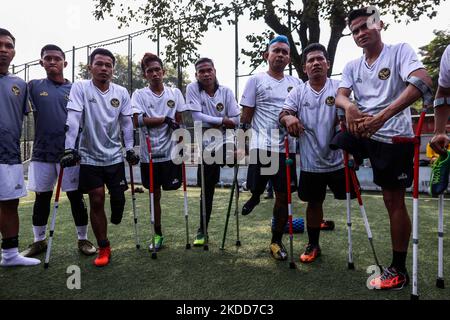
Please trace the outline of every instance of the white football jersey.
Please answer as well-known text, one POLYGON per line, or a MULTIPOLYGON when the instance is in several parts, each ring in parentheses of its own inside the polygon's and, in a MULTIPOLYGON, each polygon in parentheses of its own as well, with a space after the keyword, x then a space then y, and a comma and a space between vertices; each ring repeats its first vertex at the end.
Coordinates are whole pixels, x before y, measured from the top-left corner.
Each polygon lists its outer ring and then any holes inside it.
POLYGON ((302 171, 313 172, 330 172, 343 168, 343 158, 341 149, 333 151, 329 148, 329 144, 334 136, 337 116, 336 114, 335 99, 339 85, 339 80, 328 79, 325 85, 320 92, 317 92, 310 86, 309 81, 302 85, 295 87, 289 94, 285 102, 283 109, 294 111, 305 127, 304 133, 300 135, 299 139, 300 167, 302 171))
POLYGON ((124 87, 111 83, 107 92, 102 92, 93 84, 92 80, 81 80, 73 84, 70 93, 67 109, 83 112, 82 121, 80 125, 82 129, 79 142, 79 151, 81 158, 81 164, 100 166, 107 166, 123 162, 122 147, 120 133, 119 116, 132 116, 130 98, 128 92, 124 87))
MULTIPOLYGON (((370 67, 367 63, 364 55, 360 58, 347 63, 343 71, 340 87, 352 89, 356 101, 359 109, 363 112, 373 115, 377 114, 382 110, 389 106, 403 92, 407 85, 406 81, 409 75, 414 71, 424 67, 411 47, 405 43, 401 43, 396 45, 390 45, 384 44, 382 51, 376 61, 370 67)), ((371 138, 375 140, 387 143, 392 143, 392 136, 413 136, 412 124, 410 108, 408 107, 387 121, 371 138)))
MULTIPOLYGON (((221 85, 220 84, 213 97, 209 96, 204 90, 199 90, 198 82, 189 83, 186 89, 186 100, 189 108, 195 112, 200 112, 212 117, 223 118, 225 117, 230 118, 234 118, 240 116, 240 110, 232 90, 227 87, 221 85)), ((223 136, 222 141, 216 139, 207 134, 203 134, 203 148, 214 149, 221 146, 224 141, 234 143, 234 135, 230 133, 233 131, 229 130, 227 135, 225 129, 221 129, 223 136)), ((202 123, 202 128, 209 128, 213 125, 206 123, 202 123)))
MULTIPOLYGON (((145 114, 149 117, 169 117, 175 120, 175 114, 184 110, 185 106, 185 102, 182 94, 179 89, 165 86, 161 95, 157 95, 148 87, 138 89, 133 93, 131 101, 133 114, 145 114)), ((171 160, 171 153, 176 143, 171 140, 172 131, 165 122, 161 126, 149 128, 149 134, 152 151, 153 162, 161 162, 171 160)), ((141 161, 144 163, 149 163, 149 158, 145 134, 147 130, 146 126, 140 129, 140 149, 141 161)))
MULTIPOLYGON (((273 149, 280 152, 285 152, 284 143, 284 137, 281 131, 277 138, 272 131, 280 129, 279 119, 279 115, 283 107, 286 98, 290 90, 303 83, 302 81, 289 75, 285 75, 280 81, 272 77, 266 72, 263 73, 259 73, 249 78, 246 84, 240 103, 240 105, 248 107, 255 108, 255 110, 251 124, 252 128, 252 136, 250 144, 250 149, 259 149, 268 150, 273 149)), ((289 147, 291 153, 295 152, 295 143, 291 137, 289 147)))
POLYGON ((440 64, 439 79, 438 83, 440 84, 438 85, 444 88, 450 88, 450 45, 448 45, 445 50, 442 56, 440 64))

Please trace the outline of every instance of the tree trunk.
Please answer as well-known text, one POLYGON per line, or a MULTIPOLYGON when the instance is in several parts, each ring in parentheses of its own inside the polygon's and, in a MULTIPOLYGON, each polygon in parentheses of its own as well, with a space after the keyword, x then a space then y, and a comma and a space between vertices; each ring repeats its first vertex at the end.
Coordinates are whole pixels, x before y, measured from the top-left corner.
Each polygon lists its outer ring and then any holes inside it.
POLYGON ((346 14, 343 8, 336 5, 334 5, 332 11, 330 18, 330 22, 331 32, 329 41, 327 49, 330 61, 330 68, 328 73, 329 77, 332 73, 337 47, 340 40, 343 36, 343 32, 346 27, 346 14))

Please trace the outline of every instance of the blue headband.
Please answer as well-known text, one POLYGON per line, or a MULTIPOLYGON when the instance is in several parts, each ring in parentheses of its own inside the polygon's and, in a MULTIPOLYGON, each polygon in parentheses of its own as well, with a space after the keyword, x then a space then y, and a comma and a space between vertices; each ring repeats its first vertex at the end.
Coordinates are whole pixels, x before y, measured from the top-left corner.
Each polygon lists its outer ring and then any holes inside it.
POLYGON ((287 37, 283 35, 278 35, 269 42, 269 47, 274 43, 279 42, 284 43, 288 45, 290 47, 289 41, 287 37))

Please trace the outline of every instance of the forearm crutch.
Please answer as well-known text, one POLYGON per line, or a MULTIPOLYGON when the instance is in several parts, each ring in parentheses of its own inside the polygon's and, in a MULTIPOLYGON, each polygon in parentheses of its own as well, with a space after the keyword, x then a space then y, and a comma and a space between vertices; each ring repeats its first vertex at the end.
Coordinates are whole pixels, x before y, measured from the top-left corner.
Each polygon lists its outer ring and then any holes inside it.
MULTIPOLYGON (((352 270, 355 269, 353 260, 352 239, 352 233, 351 210, 351 203, 350 184, 349 161, 349 156, 347 151, 343 150, 344 164, 345 179, 346 199, 346 209, 347 223, 348 245, 348 269, 352 270)), ((344 132, 346 131, 346 127, 344 123, 344 115, 341 109, 337 109, 338 116, 340 119, 340 123, 341 131, 344 132)))
POLYGON ((356 194, 361 214, 362 218, 363 218, 364 224, 368 238, 369 243, 373 254, 376 265, 382 270, 382 266, 380 264, 374 247, 372 234, 371 230, 364 205, 362 201, 361 193, 360 193, 358 180, 357 179, 356 172, 352 169, 348 170, 352 179, 353 187, 356 194))
POLYGON ((154 208, 154 196, 153 165, 152 152, 150 139, 148 130, 146 130, 145 135, 147 147, 149 158, 149 186, 150 208, 150 215, 152 234, 152 246, 153 250, 151 255, 152 259, 156 259, 157 258, 157 254, 155 240, 155 234, 154 227, 155 223, 154 208))
POLYGON ((136 198, 134 185, 133 168, 131 164, 129 164, 130 176, 131 189, 132 199, 132 205, 134 221, 135 233, 135 238, 136 248, 140 250, 140 244, 138 232, 138 216, 136 206, 136 198))
MULTIPOLYGON (((350 190, 350 176, 352 181, 354 191, 357 197, 357 199, 367 235, 368 239, 374 258, 376 264, 382 271, 382 266, 380 265, 379 260, 376 253, 373 242, 373 238, 370 226, 362 199, 357 176, 353 165, 353 168, 350 168, 348 152, 344 151, 344 160, 346 184, 347 210, 350 210, 351 201, 350 190)), ((344 133, 346 130, 342 113, 337 112, 341 115, 341 129, 344 133)), ((349 268, 354 269, 354 265, 352 262, 352 267, 350 268, 350 262, 349 264, 349 268)))
POLYGON ((51 225, 49 234, 49 238, 45 259, 44 267, 46 270, 49 266, 49 262, 51 251, 52 245, 55 226, 55 224, 57 212, 59 205, 59 200, 61 188, 64 169, 61 165, 60 167, 60 171, 58 177, 56 192, 52 217, 51 225))
POLYGON ((443 221, 444 196, 443 194, 442 194, 439 195, 438 204, 439 215, 438 222, 438 274, 436 282, 436 286, 439 288, 444 289, 445 287, 444 283, 443 266, 443 242, 444 238, 443 221))
POLYGON ((284 141, 285 149, 286 163, 286 170, 287 192, 288 215, 289 230, 290 250, 290 256, 291 260, 289 265, 291 270, 297 268, 294 261, 293 250, 293 233, 292 214, 292 210, 291 187, 291 167, 293 160, 289 158, 289 143, 288 134, 286 134, 284 141))
MULTIPOLYGON (((223 237, 222 242, 220 249, 220 250, 224 250, 225 243, 226 239, 227 232, 229 221, 231 210, 232 205, 233 201, 233 197, 235 192, 235 188, 237 187, 236 183, 238 171, 235 169, 234 172, 229 201, 227 209, 226 219, 225 224, 223 237)), ((236 207, 237 209, 237 204, 236 207)))
POLYGON ((407 137, 393 137, 392 142, 396 144, 403 143, 414 143, 414 172, 413 195, 413 261, 412 284, 411 300, 419 300, 418 289, 418 255, 419 235, 418 231, 419 223, 419 162, 420 142, 420 138, 423 124, 427 108, 425 106, 421 111, 415 135, 413 138, 407 137))
POLYGON ((182 165, 182 179, 183 183, 184 203, 184 212, 186 231, 186 249, 191 249, 191 246, 189 242, 189 233, 188 214, 188 207, 187 188, 187 180, 185 167, 185 163, 183 160, 182 165))

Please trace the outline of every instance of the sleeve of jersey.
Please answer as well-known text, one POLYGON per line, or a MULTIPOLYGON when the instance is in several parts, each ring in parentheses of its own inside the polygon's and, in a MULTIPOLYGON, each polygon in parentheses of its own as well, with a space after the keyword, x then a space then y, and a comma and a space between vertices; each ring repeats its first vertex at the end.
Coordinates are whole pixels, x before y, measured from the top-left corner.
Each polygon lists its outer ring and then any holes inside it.
POLYGON ((238 105, 233 93, 230 89, 227 89, 227 114, 228 118, 233 118, 239 117, 240 113, 239 105, 238 105))
POLYGON ((140 100, 140 95, 138 90, 135 90, 131 98, 131 104, 132 114, 143 114, 144 112, 142 105, 141 98, 140 100))
POLYGON ((207 123, 211 125, 218 125, 222 124, 223 119, 220 117, 218 117, 210 116, 198 111, 194 111, 192 114, 193 120, 196 121, 200 121, 203 123, 207 123))
POLYGON ((123 131, 124 142, 126 150, 129 150, 133 148, 134 139, 133 134, 133 127, 132 120, 130 115, 127 115, 121 114, 119 118, 119 122, 121 127, 122 133, 123 131))
POLYGON ((255 107, 256 103, 256 79, 254 75, 253 77, 249 78, 249 79, 246 84, 241 98, 240 103, 241 106, 250 107, 255 107))
POLYGON ((298 103, 298 95, 299 87, 296 87, 290 91, 284 103, 283 110, 287 110, 292 111, 296 113, 298 113, 297 107, 298 103))
POLYGON ((31 108, 31 111, 36 111, 36 105, 33 99, 33 90, 34 80, 30 80, 27 87, 28 94, 29 108, 31 108))
POLYGON ((399 48, 397 54, 397 59, 396 59, 398 66, 399 74, 403 81, 406 81, 411 73, 416 70, 420 69, 424 67, 422 63, 418 58, 416 54, 409 44, 403 43, 399 45, 399 48))
POLYGON ((66 123, 66 127, 67 129, 65 139, 65 149, 74 149, 75 147, 76 140, 79 132, 79 129, 82 113, 81 111, 77 111, 72 109, 68 109, 68 113, 66 123))
POLYGON ((183 112, 187 110, 190 110, 189 106, 187 105, 183 96, 180 90, 179 89, 175 89, 176 101, 176 112, 183 112))
POLYGON ((132 107, 129 94, 127 90, 124 87, 123 89, 122 100, 122 104, 121 115, 126 116, 130 116, 133 114, 132 109, 132 107))
POLYGON ((197 111, 201 112, 202 110, 200 95, 200 93, 198 90, 198 86, 196 83, 192 83, 187 86, 186 91, 186 106, 189 110, 193 111, 197 111))
POLYGON ((440 87, 446 88, 450 88, 450 45, 448 45, 443 54, 440 65, 439 78, 438 82, 440 87))
POLYGON ((28 85, 26 85, 25 88, 25 96, 23 108, 23 114, 26 115, 34 110, 31 98, 30 91, 28 85))
POLYGON ((69 100, 67 104, 67 109, 81 112, 84 108, 84 96, 82 84, 81 82, 76 82, 72 85, 69 96, 69 100))
POLYGON ((341 80, 339 84, 339 88, 344 88, 351 89, 353 86, 352 73, 353 71, 352 64, 351 62, 346 64, 343 70, 341 80))

